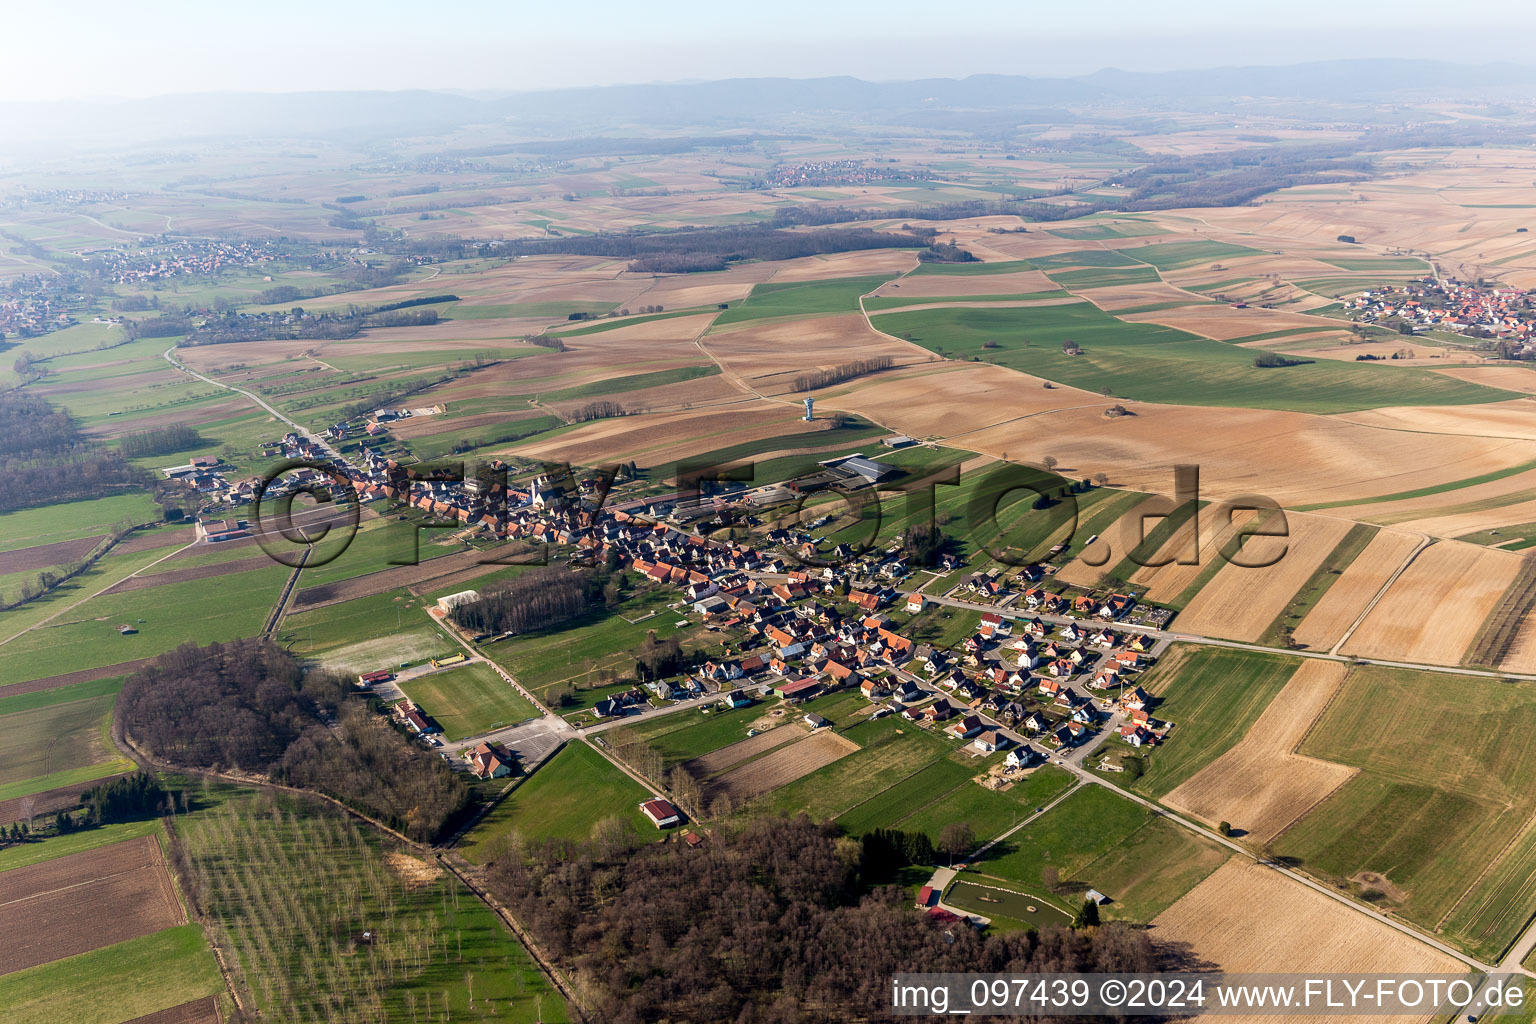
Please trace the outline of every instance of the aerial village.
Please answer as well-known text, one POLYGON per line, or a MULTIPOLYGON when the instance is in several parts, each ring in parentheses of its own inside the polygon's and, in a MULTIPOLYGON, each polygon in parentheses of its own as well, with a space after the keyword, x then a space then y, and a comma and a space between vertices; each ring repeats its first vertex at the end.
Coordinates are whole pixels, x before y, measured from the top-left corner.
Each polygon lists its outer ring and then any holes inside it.
POLYGON ((1536 359, 1536 310, 1529 293, 1522 289, 1427 278, 1409 281, 1399 287, 1387 287, 1364 291, 1346 303, 1346 310, 1357 323, 1393 326, 1407 334, 1440 331, 1507 343, 1501 353, 1505 358, 1536 359))
MULTIPOLYGON (((919 568, 900 544, 856 554, 843 545, 821 551, 809 530, 818 523, 764 526, 747 541, 704 537, 704 520, 733 508, 754 524, 777 503, 820 488, 877 488, 896 468, 862 454, 829 460, 818 471, 779 484, 707 494, 668 493, 610 500, 602 481, 491 463, 486 473, 461 481, 422 479, 364 445, 344 457, 332 443, 357 432, 340 423, 322 435, 287 434, 263 454, 334 465, 351 480, 361 503, 436 524, 458 524, 458 536, 489 547, 507 540, 542 546, 549 564, 618 566, 640 587, 672 594, 669 609, 703 627, 717 656, 690 658, 685 669, 666 678, 627 682, 606 694, 572 724, 585 729, 686 705, 734 708, 762 702, 803 720, 808 730, 832 729, 830 722, 792 707, 836 691, 856 692, 868 701, 870 716, 894 715, 947 737, 982 760, 1001 753, 977 780, 1002 788, 1046 762, 1120 770, 1105 743, 1129 752, 1165 741, 1170 725, 1154 717, 1155 701, 1136 681, 1166 647, 1167 610, 1140 603, 1133 594, 1071 588, 1052 581, 1063 545, 1041 562, 973 572, 952 554, 919 568), (918 616, 934 611, 975 617, 975 628, 949 646, 913 639, 906 629, 918 616)), ((218 458, 206 457, 164 471, 209 499, 205 508, 231 515, 261 488, 256 478, 231 482, 218 458)), ((443 742, 430 715, 392 687, 396 665, 360 674, 358 686, 396 697, 383 705, 426 745, 439 748, 443 742)), ((457 742, 453 765, 488 780, 512 773, 521 753, 488 735, 457 742)), ((432 614, 469 652, 509 638, 468 632, 453 624, 451 610, 480 596, 472 590, 441 597, 432 614)), ((198 535, 211 544, 251 535, 248 520, 201 515, 198 535)), ((327 473, 305 467, 278 479, 269 494, 325 483, 327 473)), ((417 670, 440 670, 474 655, 466 653, 417 670)))

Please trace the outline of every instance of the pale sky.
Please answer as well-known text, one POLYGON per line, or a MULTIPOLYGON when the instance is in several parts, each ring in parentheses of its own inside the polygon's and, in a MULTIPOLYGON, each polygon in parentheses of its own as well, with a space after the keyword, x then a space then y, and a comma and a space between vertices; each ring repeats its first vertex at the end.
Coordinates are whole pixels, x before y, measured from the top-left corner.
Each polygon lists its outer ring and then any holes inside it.
POLYGON ((270 92, 340 89, 529 89, 732 77, 849 75, 878 81, 991 73, 1060 76, 1086 74, 1101 68, 1163 70, 1360 57, 1429 57, 1466 63, 1529 62, 1527 41, 1536 27, 1536 6, 1523 0, 1492 0, 1460 7, 1421 0, 1290 0, 1258 4, 1224 0, 1097 0, 1075 4, 998 0, 940 3, 929 0, 840 0, 559 2, 516 0, 366 0, 270 0, 261 4, 197 0, 60 0, 16 5, 5 16, 6 48, 0 63, 0 101, 136 96, 229 90, 270 92))

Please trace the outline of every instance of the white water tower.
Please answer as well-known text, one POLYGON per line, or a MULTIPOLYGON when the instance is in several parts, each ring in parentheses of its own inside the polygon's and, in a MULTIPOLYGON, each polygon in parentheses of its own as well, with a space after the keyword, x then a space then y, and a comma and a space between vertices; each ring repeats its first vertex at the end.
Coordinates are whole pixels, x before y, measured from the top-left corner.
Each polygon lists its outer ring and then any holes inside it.
POLYGON ((810 397, 804 398, 805 412, 804 420, 808 422, 813 420, 813 405, 814 399, 810 397))

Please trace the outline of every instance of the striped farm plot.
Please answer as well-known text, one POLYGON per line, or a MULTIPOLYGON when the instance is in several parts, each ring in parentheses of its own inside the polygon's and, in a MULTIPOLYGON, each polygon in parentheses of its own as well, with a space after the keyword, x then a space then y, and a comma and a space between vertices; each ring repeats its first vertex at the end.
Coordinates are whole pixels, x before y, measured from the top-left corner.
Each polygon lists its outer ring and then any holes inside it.
POLYGON ((1391 576, 1420 544, 1421 538, 1412 534, 1390 530, 1380 530, 1361 553, 1350 563, 1302 620, 1293 632, 1294 640, 1307 647, 1327 650, 1337 643, 1391 576))
MULTIPOLYGON (((1284 555, 1271 565, 1256 567, 1227 562, 1187 605, 1179 619, 1179 628, 1199 633, 1245 641, 1257 641, 1353 526, 1349 521, 1293 513, 1287 516, 1289 536, 1284 555)), ((1257 539, 1250 541, 1257 558, 1270 557, 1259 550, 1259 544, 1272 545, 1273 541, 1257 539)))
POLYGON ((1382 596, 1344 647, 1343 653, 1407 662, 1457 666, 1521 567, 1523 559, 1518 554, 1444 540, 1424 550, 1382 596))
POLYGON ((1349 669, 1342 663, 1317 660, 1304 661, 1237 744, 1162 798, 1165 805, 1212 824, 1225 820, 1260 844, 1266 842, 1353 776, 1359 769, 1296 753, 1296 748, 1337 691, 1349 669))

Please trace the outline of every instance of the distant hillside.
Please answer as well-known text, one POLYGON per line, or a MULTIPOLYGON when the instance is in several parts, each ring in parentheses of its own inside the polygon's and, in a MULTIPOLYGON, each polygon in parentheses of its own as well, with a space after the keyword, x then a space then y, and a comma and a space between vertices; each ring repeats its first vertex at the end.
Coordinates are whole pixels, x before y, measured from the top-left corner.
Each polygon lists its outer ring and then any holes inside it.
POLYGON ((1083 120, 1133 102, 1139 109, 1236 110, 1258 101, 1350 104, 1367 116, 1370 104, 1434 97, 1494 101, 1529 97, 1536 88, 1536 67, 1507 64, 1465 65, 1423 60, 1373 59, 1329 61, 1278 67, 1240 67, 1152 73, 1107 69, 1074 79, 1000 75, 874 83, 850 77, 733 79, 724 81, 579 88, 534 92, 467 95, 426 90, 391 92, 232 93, 167 96, 135 100, 0 104, 0 130, 20 144, 137 141, 223 137, 402 137, 480 123, 509 124, 539 134, 570 139, 621 126, 674 130, 681 126, 713 131, 782 125, 800 115, 842 114, 880 123, 927 125, 939 122, 980 131, 1010 123, 987 115, 998 111, 1037 123, 1058 118, 1083 120))

